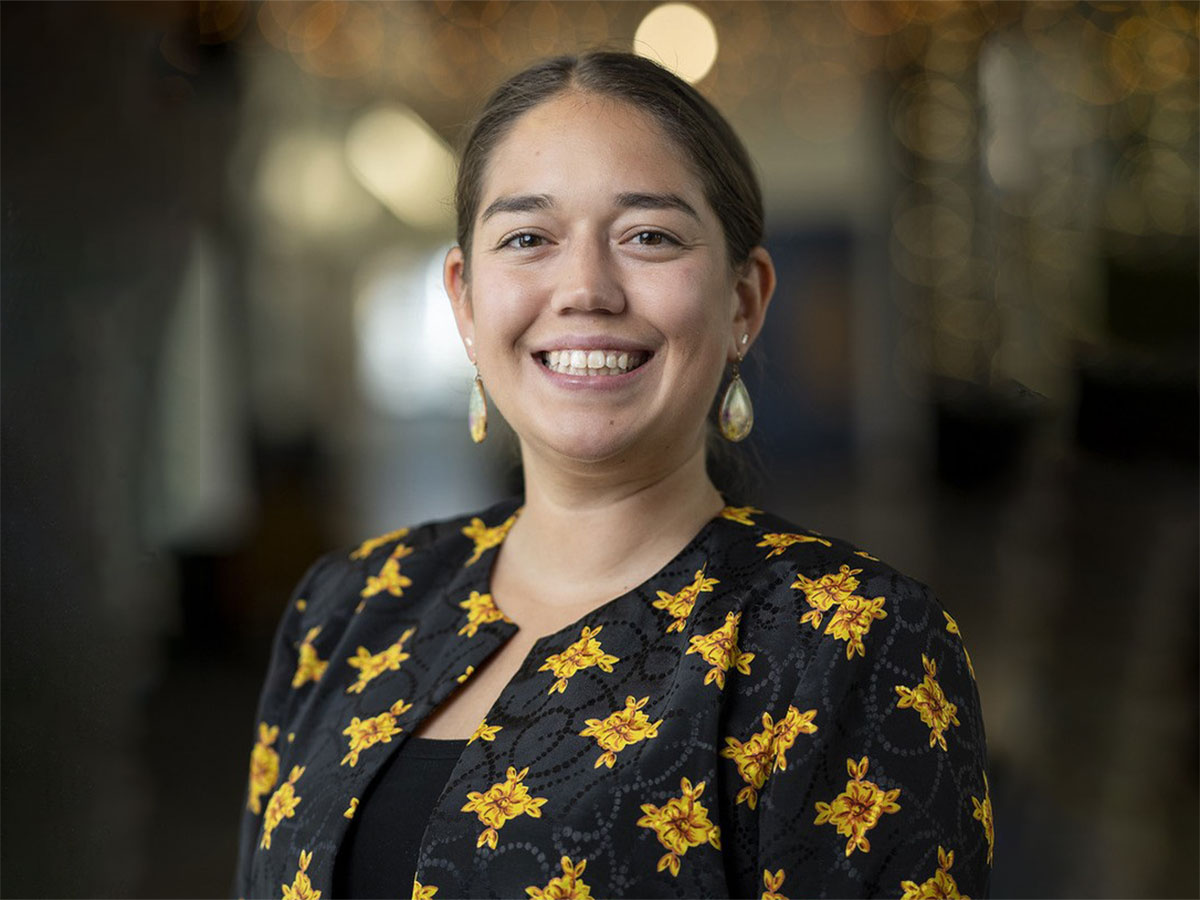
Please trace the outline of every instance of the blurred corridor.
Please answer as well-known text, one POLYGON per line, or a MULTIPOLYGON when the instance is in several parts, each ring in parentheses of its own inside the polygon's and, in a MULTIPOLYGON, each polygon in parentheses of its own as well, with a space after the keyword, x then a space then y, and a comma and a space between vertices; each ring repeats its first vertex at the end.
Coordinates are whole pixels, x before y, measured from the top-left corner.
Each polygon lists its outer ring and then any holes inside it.
POLYGON ((295 582, 317 554, 411 522, 462 512, 520 490, 515 453, 500 424, 484 446, 471 445, 465 423, 470 374, 440 288, 440 260, 452 238, 452 148, 486 88, 536 57, 594 47, 640 48, 690 73, 739 130, 760 168, 780 288, 748 381, 759 423, 746 451, 759 473, 739 499, 852 541, 932 586, 963 629, 986 712, 997 835, 994 897, 1192 897, 1200 894, 1198 396, 1198 49, 1200 4, 981 2, 701 3, 672 12, 653 2, 326 2, 6 3, 2 21, 2 411, 0 891, 6 896, 219 896, 228 891, 259 685, 273 628, 295 582))

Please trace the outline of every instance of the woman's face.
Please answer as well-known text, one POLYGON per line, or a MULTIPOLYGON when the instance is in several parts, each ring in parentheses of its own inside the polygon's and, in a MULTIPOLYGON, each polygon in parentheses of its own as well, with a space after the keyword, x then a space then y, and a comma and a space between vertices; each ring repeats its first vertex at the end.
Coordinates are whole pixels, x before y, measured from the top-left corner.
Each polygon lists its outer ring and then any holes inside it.
POLYGON ((625 103, 568 91, 522 115, 492 154, 484 176, 467 282, 460 250, 450 251, 445 275, 460 329, 491 397, 520 437, 525 451, 582 462, 645 460, 653 465, 686 458, 703 443, 705 419, 728 359, 734 358, 742 331, 757 332, 743 321, 737 278, 729 270, 722 228, 683 156, 651 117, 625 103))

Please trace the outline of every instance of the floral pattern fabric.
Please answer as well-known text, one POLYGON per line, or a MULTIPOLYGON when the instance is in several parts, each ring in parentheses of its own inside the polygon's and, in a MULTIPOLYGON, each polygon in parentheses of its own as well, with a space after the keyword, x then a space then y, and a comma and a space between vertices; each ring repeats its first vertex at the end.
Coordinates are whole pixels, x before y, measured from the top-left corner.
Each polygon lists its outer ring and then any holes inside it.
MULTIPOLYGON (((752 507, 729 506, 650 580, 537 642, 463 751, 436 805, 420 846, 415 883, 402 891, 415 897, 716 897, 987 896, 994 837, 982 718, 973 673, 957 626, 925 587, 847 543, 807 531, 752 507)), ((281 623, 253 729, 236 886, 241 897, 331 897, 333 867, 360 796, 409 735, 517 630, 490 592, 490 565, 520 510, 509 501, 477 515, 395 531, 319 560, 302 581, 281 623)))

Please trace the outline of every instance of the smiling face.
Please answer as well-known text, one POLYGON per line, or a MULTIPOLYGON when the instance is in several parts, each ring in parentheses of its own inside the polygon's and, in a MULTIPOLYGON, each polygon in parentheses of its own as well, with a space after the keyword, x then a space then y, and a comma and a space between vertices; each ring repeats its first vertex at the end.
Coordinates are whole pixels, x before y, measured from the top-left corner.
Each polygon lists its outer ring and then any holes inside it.
POLYGON ((621 101, 570 91, 552 98, 519 118, 491 155, 483 180, 468 271, 457 247, 446 258, 446 281, 458 323, 493 400, 520 437, 524 453, 586 462, 644 460, 662 466, 691 457, 703 444, 705 419, 728 360, 734 358, 741 333, 756 335, 762 310, 746 309, 744 284, 729 268, 722 229, 686 159, 650 116, 621 101))

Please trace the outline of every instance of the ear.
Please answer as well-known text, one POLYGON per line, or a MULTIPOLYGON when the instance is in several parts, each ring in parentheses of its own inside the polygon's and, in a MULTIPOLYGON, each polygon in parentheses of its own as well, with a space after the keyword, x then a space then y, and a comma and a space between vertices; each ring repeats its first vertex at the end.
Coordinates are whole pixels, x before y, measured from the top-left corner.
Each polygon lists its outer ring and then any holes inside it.
POLYGON ((443 284, 449 298, 459 333, 466 347, 468 358, 475 363, 475 352, 474 347, 475 339, 473 309, 470 298, 469 286, 465 276, 465 257, 461 248, 456 245, 447 252, 443 267, 443 284))
POLYGON ((776 273, 769 253, 763 247, 759 246, 750 251, 748 260, 734 285, 735 305, 728 357, 730 361, 735 360, 740 352, 743 356, 756 339, 762 327, 766 312, 776 286, 776 273), (746 343, 742 343, 743 334, 748 336, 746 343))

